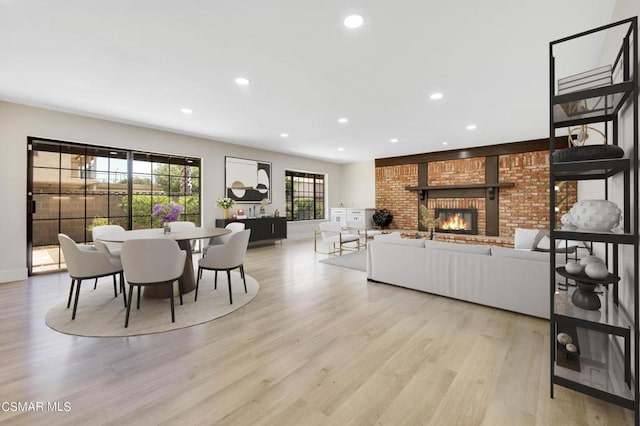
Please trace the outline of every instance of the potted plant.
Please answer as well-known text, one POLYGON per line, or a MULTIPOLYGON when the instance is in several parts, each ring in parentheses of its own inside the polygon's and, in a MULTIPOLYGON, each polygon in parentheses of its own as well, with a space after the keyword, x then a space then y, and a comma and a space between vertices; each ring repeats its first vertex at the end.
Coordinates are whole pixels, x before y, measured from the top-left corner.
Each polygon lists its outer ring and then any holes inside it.
POLYGON ((435 218, 434 214, 429 211, 425 205, 420 205, 420 223, 426 230, 430 231, 430 239, 433 240, 434 238, 434 229, 439 223, 439 218, 435 218))
POLYGON ((223 210, 223 219, 228 219, 229 215, 229 208, 231 208, 234 204, 234 200, 230 198, 226 197, 221 197, 223 198, 219 198, 216 202, 217 207, 222 208, 223 210))
POLYGON ((385 209, 379 209, 373 214, 372 218, 375 225, 382 229, 386 229, 393 220, 393 216, 389 210, 385 209))

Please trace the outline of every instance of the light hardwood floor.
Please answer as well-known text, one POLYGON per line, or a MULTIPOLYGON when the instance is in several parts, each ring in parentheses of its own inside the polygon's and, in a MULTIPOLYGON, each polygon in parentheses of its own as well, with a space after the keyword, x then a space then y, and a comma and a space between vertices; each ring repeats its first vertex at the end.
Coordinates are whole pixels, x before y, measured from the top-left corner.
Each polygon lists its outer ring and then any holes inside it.
POLYGON ((29 425, 86 424, 346 425, 351 424, 412 425, 611 425, 634 424, 632 412, 557 386, 554 399, 549 399, 548 321, 367 281, 364 272, 318 263, 325 255, 314 254, 310 239, 248 250, 245 272, 260 281, 261 291, 251 303, 230 315, 200 326, 154 335, 124 338, 87 338, 64 335, 47 328, 43 317, 49 307, 67 296, 69 281, 66 273, 35 277, 26 282, 1 284, 0 319, 0 385, 2 402, 33 401, 70 403, 69 412, 22 412, 0 411, 0 423, 29 425))

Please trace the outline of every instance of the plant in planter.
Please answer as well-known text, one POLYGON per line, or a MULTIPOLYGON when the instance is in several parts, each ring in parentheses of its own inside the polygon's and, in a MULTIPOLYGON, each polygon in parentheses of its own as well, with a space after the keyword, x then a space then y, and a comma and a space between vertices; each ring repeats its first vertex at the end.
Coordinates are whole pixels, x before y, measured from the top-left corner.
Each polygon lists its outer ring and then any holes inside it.
POLYGON ((433 240, 434 236, 434 229, 439 223, 439 218, 435 218, 435 213, 430 212, 425 205, 420 205, 420 223, 425 229, 430 231, 430 239, 433 240))
POLYGON ((373 214, 372 218, 375 225, 382 229, 386 229, 393 220, 393 216, 389 210, 385 209, 379 209, 373 214))

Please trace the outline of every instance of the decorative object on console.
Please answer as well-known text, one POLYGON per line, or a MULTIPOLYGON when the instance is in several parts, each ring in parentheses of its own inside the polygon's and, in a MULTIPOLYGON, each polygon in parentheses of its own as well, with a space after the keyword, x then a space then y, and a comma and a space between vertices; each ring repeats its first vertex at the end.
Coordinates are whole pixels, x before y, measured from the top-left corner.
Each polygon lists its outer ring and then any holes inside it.
POLYGON ((374 224, 382 229, 388 228, 393 219, 393 216, 389 210, 385 209, 378 209, 373 215, 373 220, 374 224))
POLYGON ((585 230, 600 232, 607 232, 619 225, 621 217, 621 211, 615 203, 607 200, 584 200, 578 202, 570 209, 569 213, 563 216, 562 223, 569 227, 573 226, 585 230))
POLYGON ((260 217, 264 217, 266 216, 266 212, 265 207, 267 203, 267 201, 266 199, 262 199, 260 203, 260 210, 259 208, 260 217))

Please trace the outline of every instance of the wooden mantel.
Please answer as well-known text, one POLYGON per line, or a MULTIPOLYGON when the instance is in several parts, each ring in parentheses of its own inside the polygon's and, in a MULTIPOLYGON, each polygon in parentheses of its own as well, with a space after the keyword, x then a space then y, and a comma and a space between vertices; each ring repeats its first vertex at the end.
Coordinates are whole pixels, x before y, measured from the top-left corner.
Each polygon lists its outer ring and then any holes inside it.
POLYGON ((499 183, 494 183, 475 184, 461 185, 427 186, 408 186, 404 189, 411 191, 420 191, 420 200, 424 200, 428 197, 429 193, 435 198, 480 198, 486 196, 487 200, 494 200, 496 195, 496 188, 507 187, 514 187, 516 183, 510 182, 499 183))

